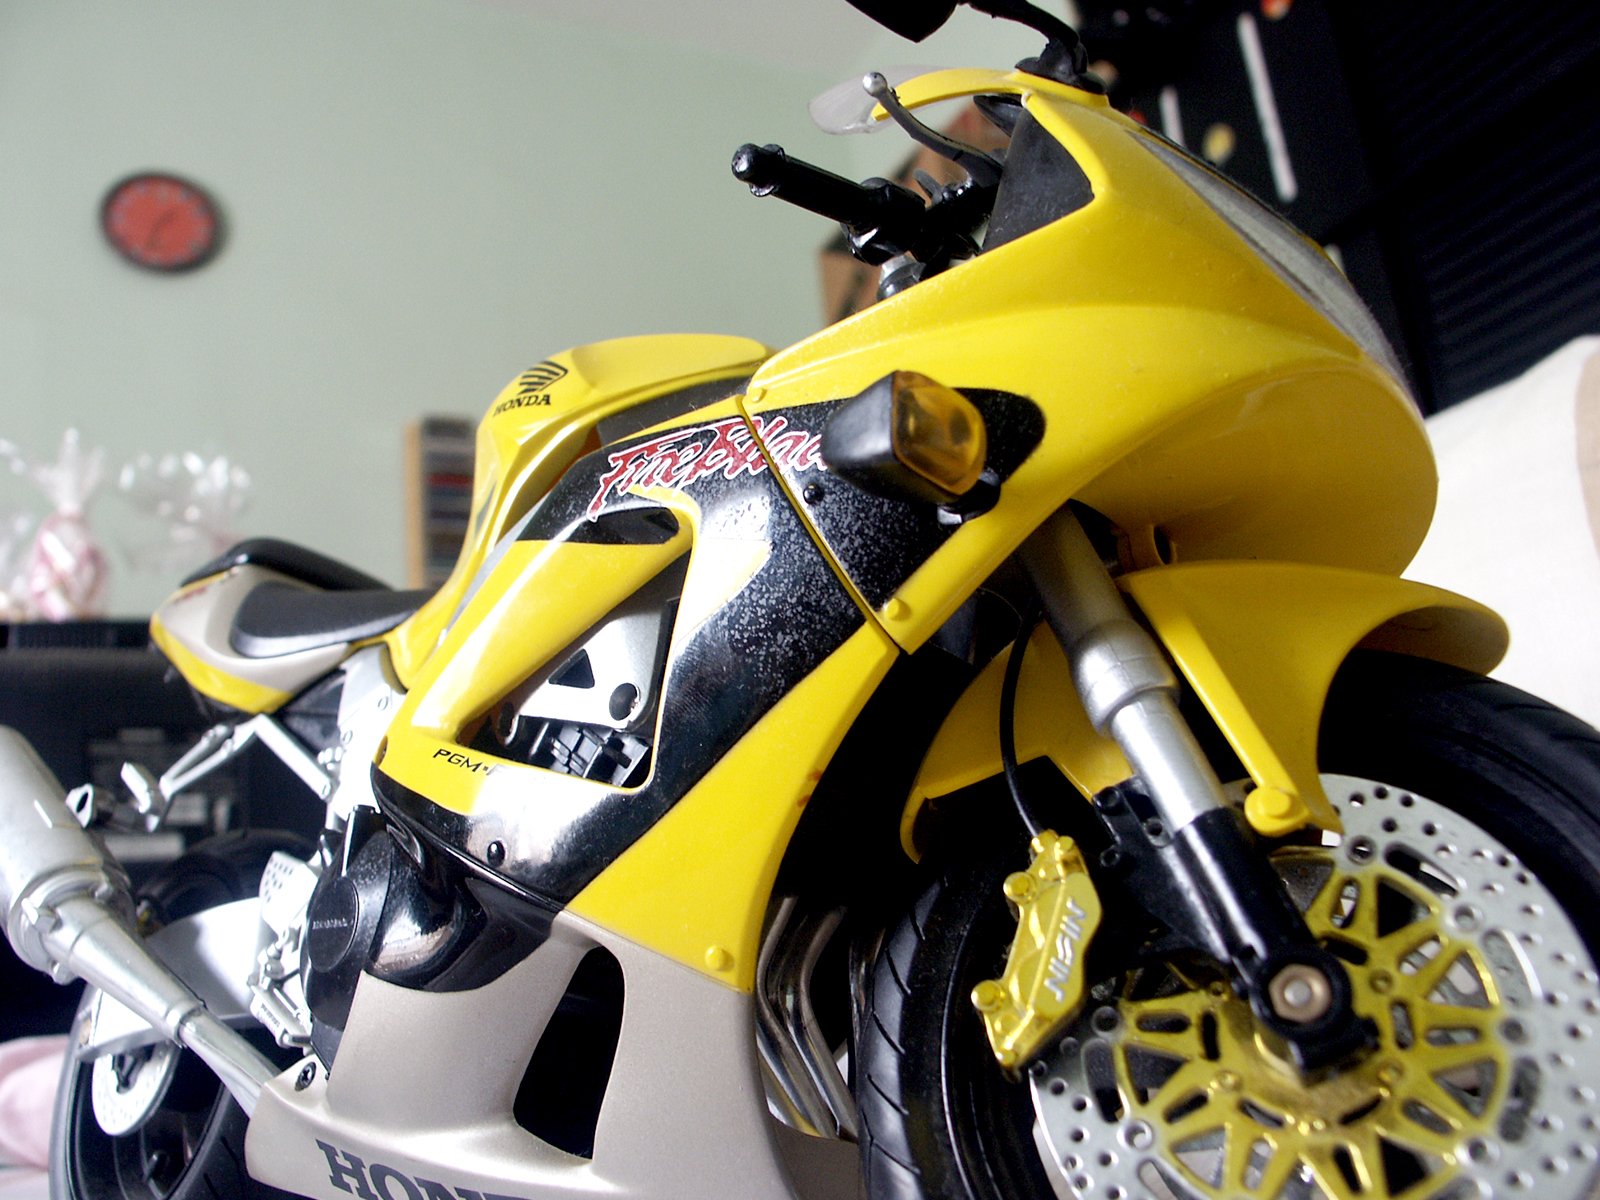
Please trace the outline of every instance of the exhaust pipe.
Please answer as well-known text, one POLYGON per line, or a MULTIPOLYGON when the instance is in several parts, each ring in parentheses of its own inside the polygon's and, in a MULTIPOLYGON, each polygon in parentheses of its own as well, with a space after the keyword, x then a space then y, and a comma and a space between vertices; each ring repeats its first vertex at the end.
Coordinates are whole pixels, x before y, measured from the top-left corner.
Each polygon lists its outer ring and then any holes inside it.
POLYGON ((62 787, 25 738, 9 727, 0 726, 0 909, 9 941, 22 960, 63 984, 80 977, 117 1000, 169 1038, 191 1049, 214 1071, 248 1115, 253 1112, 262 1087, 280 1072, 238 1033, 218 1020, 183 982, 148 951, 133 931, 128 879, 118 864, 107 858, 66 808, 62 787))

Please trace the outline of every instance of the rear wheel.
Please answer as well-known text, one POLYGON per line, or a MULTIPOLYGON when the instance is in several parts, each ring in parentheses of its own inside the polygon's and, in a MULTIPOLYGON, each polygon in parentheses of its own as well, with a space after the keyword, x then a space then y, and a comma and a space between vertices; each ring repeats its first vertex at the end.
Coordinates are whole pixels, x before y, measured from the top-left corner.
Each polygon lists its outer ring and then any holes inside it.
POLYGON ((1588 1196, 1594 1188, 1600 1067, 1600 737, 1589 727, 1511 688, 1445 667, 1386 655, 1360 655, 1339 676, 1321 735, 1325 786, 1347 825, 1342 839, 1277 851, 1274 861, 1316 935, 1348 964, 1359 1010, 1379 1027, 1378 1051, 1332 1078, 1303 1083, 1258 1039, 1248 1010, 1217 973, 1147 960, 1100 981, 1074 1028, 1025 1083, 1007 1083, 997 1069, 967 995, 976 980, 997 974, 1013 929, 999 887, 1013 860, 952 869, 929 888, 888 940, 872 980, 858 1059, 866 1173, 873 1198, 1042 1196, 1390 1200, 1395 1197, 1588 1196))
MULTIPOLYGON (((244 1143, 247 1117, 209 1069, 191 1052, 167 1041, 132 1052, 79 1063, 69 1053, 57 1098, 52 1141, 51 1189, 54 1200, 211 1200, 221 1197, 245 1197, 255 1200, 289 1196, 251 1180, 245 1168, 244 1143)), ((169 923, 217 905, 254 895, 267 859, 275 849, 304 852, 300 840, 289 835, 261 832, 224 835, 207 841, 166 869, 141 894, 141 906, 157 924, 169 923)), ((257 1046, 271 1057, 286 1057, 264 1033, 257 1046)))

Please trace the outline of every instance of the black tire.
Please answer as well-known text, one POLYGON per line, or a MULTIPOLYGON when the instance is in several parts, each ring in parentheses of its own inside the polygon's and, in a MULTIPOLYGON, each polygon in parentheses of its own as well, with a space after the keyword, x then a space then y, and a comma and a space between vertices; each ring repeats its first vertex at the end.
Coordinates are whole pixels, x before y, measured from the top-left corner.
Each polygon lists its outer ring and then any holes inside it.
POLYGON ((887 937, 874 964, 858 1042, 856 1078, 865 1184, 871 1200, 913 1200, 924 1197, 1008 1197, 1052 1195, 1027 1135, 1033 1116, 1027 1088, 1007 1082, 998 1070, 968 997, 977 980, 997 975, 1015 925, 1000 897, 1003 879, 1016 865, 997 852, 976 863, 953 863, 922 893, 909 913, 887 937))
MULTIPOLYGON (((968 995, 975 981, 998 974, 1015 927, 1002 898, 1001 882, 1025 854, 1018 836, 1005 846, 950 859, 886 939, 872 971, 858 1036, 856 1079, 866 1191, 871 1200, 1054 1198, 1032 1139, 1033 1114, 1026 1085, 1007 1083, 996 1067, 968 995)), ((1508 846, 1560 902, 1595 959, 1600 962, 1600 732, 1512 687, 1437 664, 1388 654, 1354 655, 1334 684, 1321 731, 1322 769, 1389 783, 1444 803, 1508 846)))
POLYGON ((1435 663, 1387 654, 1355 654, 1334 683, 1319 739, 1324 768, 1384 781, 1443 802, 1510 847, 1561 902, 1593 956, 1600 961, 1600 730, 1512 686, 1435 663))
MULTIPOLYGON (((247 1117, 213 1074, 196 1056, 184 1049, 164 1100, 140 1128, 118 1138, 104 1133, 95 1118, 91 1096, 92 1065, 66 1059, 53 1117, 50 1182, 52 1200, 211 1200, 239 1197, 249 1200, 276 1200, 290 1195, 253 1181, 246 1172, 244 1145, 247 1117)), ((267 859, 278 849, 304 854, 303 841, 286 833, 230 833, 206 841, 161 872, 140 894, 141 905, 163 923, 254 894, 267 859)), ((273 1058, 285 1057, 264 1033, 257 1046, 273 1058)))

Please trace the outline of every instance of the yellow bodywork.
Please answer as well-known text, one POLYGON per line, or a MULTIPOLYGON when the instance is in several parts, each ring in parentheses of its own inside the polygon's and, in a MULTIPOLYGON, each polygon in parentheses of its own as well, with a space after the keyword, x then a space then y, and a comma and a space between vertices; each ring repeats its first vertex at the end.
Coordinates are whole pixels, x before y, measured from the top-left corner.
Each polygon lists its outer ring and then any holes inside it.
MULTIPOLYGON (((1095 731, 1077 696, 1061 644, 1045 624, 1038 625, 1027 642, 1017 688, 1014 735, 1018 763, 1047 757, 1086 797, 1130 777, 1132 771, 1118 746, 1095 731)), ((999 711, 1003 674, 1014 647, 1001 653, 972 683, 946 717, 921 766, 901 818, 901 841, 907 855, 920 858, 916 821, 930 802, 996 776, 1001 770, 999 711)))
POLYGON ((574 911, 689 966, 746 991, 753 987, 760 933, 772 884, 792 833, 824 769, 854 719, 895 658, 894 646, 869 622, 774 707, 664 818, 582 891, 568 906, 574 911))
MULTIPOLYGON (((1263 835, 1280 836, 1309 823, 1336 830, 1339 823, 1318 782, 1317 737, 1328 689, 1340 665, 1357 646, 1403 652, 1486 673, 1502 658, 1507 642, 1506 626, 1492 611, 1462 596, 1392 576, 1292 563, 1227 562, 1157 568, 1132 573, 1119 580, 1226 737, 1256 786, 1245 802, 1249 821, 1263 835)), ((1132 775, 1119 749, 1094 731, 1079 701, 1065 658, 1049 629, 1040 625, 1030 640, 1018 682, 1015 734, 1018 762, 1047 756, 1087 797, 1132 775)), ((923 763, 901 820, 902 843, 909 854, 917 854, 916 822, 929 802, 1001 773, 998 712, 1004 656, 985 669, 948 716, 923 763)))
MULTIPOLYGON (((197 692, 219 703, 243 712, 261 713, 274 711, 292 698, 290 693, 242 678, 223 669, 188 647, 168 629, 159 612, 152 616, 149 628, 152 641, 197 692)), ((210 586, 215 576, 194 583, 181 590, 173 599, 183 599, 210 586)))
MULTIPOLYGON (((1136 568, 1121 583, 1238 753, 1256 786, 1247 815, 1264 834, 1336 822, 1316 779, 1316 733, 1330 680, 1353 647, 1374 644, 1487 670, 1504 650, 1504 631, 1493 614, 1465 599, 1398 579, 1431 520, 1436 476, 1422 423, 1401 384, 1326 318, 1148 149, 1151 133, 1111 110, 1103 97, 1014 72, 948 71, 906 83, 899 94, 909 106, 980 92, 1013 92, 1086 173, 1094 198, 1083 208, 906 290, 775 355, 749 339, 686 336, 624 339, 560 353, 516 379, 492 403, 478 434, 472 527, 450 578, 428 603, 384 639, 408 695, 378 757, 384 774, 443 808, 471 814, 487 788, 530 804, 584 804, 602 785, 516 763, 453 762, 490 706, 685 553, 691 560, 673 642, 756 574, 761 546, 700 546, 696 505, 686 493, 650 495, 678 515, 681 533, 657 546, 506 540, 506 535, 579 457, 599 446, 598 423, 651 396, 755 373, 749 385, 672 422, 755 417, 850 397, 894 371, 917 371, 950 388, 1002 390, 1032 400, 1045 416, 1043 440, 1002 485, 995 508, 963 524, 886 599, 872 605, 833 558, 829 563, 869 618, 570 903, 573 911, 731 986, 750 989, 767 897, 797 820, 822 770, 899 653, 918 650, 1047 517, 1073 499, 1097 509, 1126 532, 1136 568)), ((1122 753, 1089 726, 1053 636, 1034 633, 1018 683, 1018 758, 1049 757, 1086 796, 1129 776, 1122 753)), ((929 801, 999 773, 998 710, 1004 655, 981 673, 941 726, 905 806, 901 840, 914 854, 916 819, 929 801)), ((178 648, 173 659, 201 689, 246 709, 278 703, 211 678, 178 648)))
POLYGON ((972 91, 1020 91, 1031 115, 1066 147, 1088 177, 1095 196, 1086 207, 896 295, 772 357, 753 378, 747 407, 755 414, 853 395, 894 370, 917 371, 954 388, 994 388, 1028 397, 1046 414, 1045 440, 1005 484, 995 510, 963 526, 877 610, 886 630, 907 650, 920 646, 1035 527, 1070 498, 1090 504, 1128 531, 1143 566, 1154 566, 1157 529, 1182 560, 1252 558, 1310 562, 1397 574, 1416 550, 1431 518, 1436 479, 1422 422, 1400 384, 1316 310, 1147 148, 1149 132, 1108 108, 1103 98, 1022 75, 941 71, 901 89, 909 104, 972 91))
POLYGON ((1484 606, 1438 588, 1371 573, 1279 563, 1213 563, 1157 569, 1131 574, 1122 583, 1229 741, 1256 786, 1246 799, 1246 816, 1258 831, 1274 837, 1310 823, 1333 830, 1339 825, 1318 779, 1317 735, 1327 691, 1342 661, 1359 645, 1398 650, 1484 673, 1502 658, 1508 640, 1503 622, 1484 606))
MULTIPOLYGON (((425 662, 398 713, 381 762, 385 773, 403 785, 458 813, 471 813, 489 774, 460 771, 441 750, 457 753, 470 738, 468 730, 491 706, 541 665, 548 663, 607 612, 617 597, 639 589, 688 548, 687 530, 664 545, 612 546, 532 541, 514 543, 447 633, 439 651, 425 662), (607 588, 596 588, 595 580, 605 580, 607 588)), ((511 771, 533 772, 538 769, 513 763, 495 763, 511 771)))
POLYGON ((544 360, 541 381, 559 368, 561 376, 535 391, 522 381, 532 371, 509 382, 490 406, 478 429, 471 508, 474 521, 448 579, 417 613, 386 637, 397 675, 404 685, 412 687, 493 547, 583 452, 598 448, 597 423, 652 396, 700 384, 746 376, 772 351, 751 339, 713 335, 662 335, 624 338, 579 347, 544 360), (533 398, 541 403, 518 403, 533 398))

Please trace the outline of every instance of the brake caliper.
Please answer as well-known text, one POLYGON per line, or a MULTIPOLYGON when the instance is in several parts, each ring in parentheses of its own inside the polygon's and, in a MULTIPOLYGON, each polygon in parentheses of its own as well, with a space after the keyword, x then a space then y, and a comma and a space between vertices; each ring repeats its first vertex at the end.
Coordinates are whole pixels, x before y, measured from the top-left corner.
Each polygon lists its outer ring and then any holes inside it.
POLYGON ((1033 861, 1027 871, 1012 873, 1004 882, 1004 892, 1019 923, 1001 978, 981 981, 972 989, 971 1000, 982 1018, 995 1056, 1001 1066, 1011 1072, 1033 1059, 1077 1014, 1085 998, 1085 953, 1101 919, 1101 903, 1078 847, 1072 839, 1045 830, 1032 840, 1033 861))

